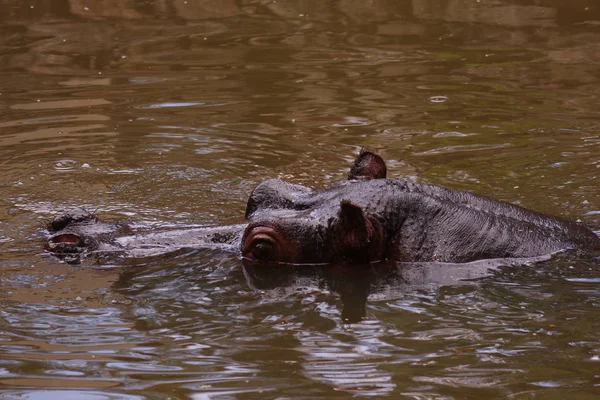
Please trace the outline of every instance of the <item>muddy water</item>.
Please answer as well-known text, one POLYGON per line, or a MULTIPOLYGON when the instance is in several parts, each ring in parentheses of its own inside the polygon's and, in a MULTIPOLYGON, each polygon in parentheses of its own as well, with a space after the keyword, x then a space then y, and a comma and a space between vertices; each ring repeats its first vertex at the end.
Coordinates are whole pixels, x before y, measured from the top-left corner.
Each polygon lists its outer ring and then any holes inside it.
POLYGON ((274 176, 318 187, 344 178, 355 151, 362 145, 382 153, 389 161, 389 174, 481 193, 600 227, 600 9, 596 0, 478 1, 465 0, 281 1, 157 1, 2 0, 0 12, 0 397, 11 399, 182 399, 345 398, 351 396, 430 399, 469 398, 595 398, 600 390, 599 268, 595 259, 562 255, 538 264, 513 262, 481 277, 489 265, 408 268, 393 266, 347 276, 331 271, 301 272, 291 275, 245 271, 236 256, 216 251, 186 249, 165 256, 132 260, 90 260, 79 266, 69 266, 42 252, 43 226, 54 214, 80 206, 110 220, 128 220, 138 228, 185 227, 241 220, 248 192, 263 179, 274 176))

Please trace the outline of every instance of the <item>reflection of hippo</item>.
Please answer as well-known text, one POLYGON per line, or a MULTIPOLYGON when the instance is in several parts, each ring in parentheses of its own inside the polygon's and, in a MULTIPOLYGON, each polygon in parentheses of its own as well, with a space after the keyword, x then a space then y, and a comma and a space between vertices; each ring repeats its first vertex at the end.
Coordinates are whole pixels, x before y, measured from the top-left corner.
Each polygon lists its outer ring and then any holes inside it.
POLYGON ((275 179, 264 181, 255 188, 248 201, 245 224, 229 226, 127 234, 125 227, 101 222, 89 214, 60 216, 49 225, 51 235, 46 248, 57 254, 81 254, 93 250, 101 252, 117 252, 133 257, 163 253, 185 247, 221 247, 240 251, 244 259, 264 263, 370 263, 383 260, 463 262, 494 258, 535 257, 571 248, 591 250, 600 247, 600 239, 591 231, 582 225, 530 211, 517 206, 470 193, 450 190, 442 187, 397 179, 386 179, 385 162, 376 154, 363 150, 354 162, 348 181, 324 190, 317 190, 275 179))

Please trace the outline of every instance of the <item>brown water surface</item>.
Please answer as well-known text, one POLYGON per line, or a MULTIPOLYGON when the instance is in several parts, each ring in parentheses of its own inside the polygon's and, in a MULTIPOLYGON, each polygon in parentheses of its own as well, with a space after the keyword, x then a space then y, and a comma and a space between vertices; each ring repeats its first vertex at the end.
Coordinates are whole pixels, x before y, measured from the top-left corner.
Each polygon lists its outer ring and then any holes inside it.
POLYGON ((360 145, 381 152, 388 161, 390 174, 477 192, 600 227, 600 7, 597 0, 344 0, 333 1, 85 0, 0 0, 0 397, 10 399, 185 399, 344 398, 355 396, 424 399, 497 398, 592 399, 600 394, 600 270, 595 259, 561 255, 539 264, 514 262, 483 278, 463 283, 458 276, 477 278, 489 266, 450 266, 442 273, 428 264, 412 270, 400 265, 343 277, 323 271, 278 277, 276 283, 243 272, 240 259, 224 252, 192 249, 144 260, 97 262, 72 267, 42 252, 44 224, 54 215, 77 206, 97 213, 105 219, 127 219, 139 227, 190 226, 241 221, 248 193, 260 181, 274 176, 317 187, 343 179, 360 145))

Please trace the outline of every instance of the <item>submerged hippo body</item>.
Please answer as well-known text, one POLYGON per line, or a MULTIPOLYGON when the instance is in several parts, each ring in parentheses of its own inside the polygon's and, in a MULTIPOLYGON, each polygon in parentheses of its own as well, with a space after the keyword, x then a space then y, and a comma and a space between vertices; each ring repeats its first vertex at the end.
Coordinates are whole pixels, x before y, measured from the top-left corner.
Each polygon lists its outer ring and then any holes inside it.
POLYGON ((52 234, 46 248, 56 253, 75 253, 92 249, 100 251, 119 251, 131 256, 148 255, 170 251, 177 248, 217 246, 241 252, 244 259, 267 264, 299 264, 338 263, 361 264, 389 260, 412 262, 429 261, 452 262, 468 262, 482 259, 535 257, 571 248, 589 250, 600 248, 600 239, 586 227, 566 220, 545 215, 483 196, 401 179, 386 179, 386 164, 377 154, 362 150, 349 172, 349 180, 327 189, 317 190, 276 179, 264 181, 254 189, 248 201, 245 223, 238 225, 128 235, 122 227, 101 222, 91 215, 59 217, 48 227, 52 234))

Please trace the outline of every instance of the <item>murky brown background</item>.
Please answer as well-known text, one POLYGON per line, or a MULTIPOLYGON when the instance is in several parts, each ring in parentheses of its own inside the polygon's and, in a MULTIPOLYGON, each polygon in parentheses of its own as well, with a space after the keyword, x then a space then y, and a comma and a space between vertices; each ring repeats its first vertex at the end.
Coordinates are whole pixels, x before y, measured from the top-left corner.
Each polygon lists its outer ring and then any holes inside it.
POLYGON ((129 219, 140 227, 181 226, 239 221, 250 189, 264 178, 279 177, 318 187, 344 178, 355 151, 362 145, 382 153, 388 161, 390 174, 477 192, 600 227, 600 6, 596 0, 349 0, 332 1, 156 0, 0 0, 0 397, 10 399, 184 399, 345 398, 351 395, 422 399, 483 398, 596 399, 600 389, 600 274, 596 261, 560 256, 536 266, 509 266, 469 285, 425 278, 418 282, 370 277, 362 286, 330 278, 300 278, 279 287, 263 288, 245 277, 237 257, 213 251, 191 250, 123 265, 117 262, 68 266, 42 252, 44 222, 63 210, 81 206, 108 219, 129 219), (345 324, 342 313, 365 313, 360 323, 345 324))

